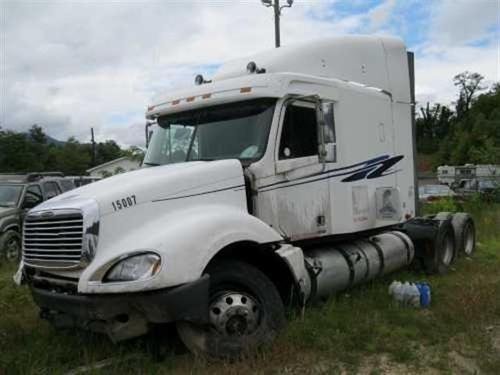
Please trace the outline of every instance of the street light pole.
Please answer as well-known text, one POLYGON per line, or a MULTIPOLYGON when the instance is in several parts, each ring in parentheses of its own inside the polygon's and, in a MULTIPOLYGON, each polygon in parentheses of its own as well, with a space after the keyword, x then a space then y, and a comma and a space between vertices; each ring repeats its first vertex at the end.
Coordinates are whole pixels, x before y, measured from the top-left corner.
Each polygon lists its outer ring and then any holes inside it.
POLYGON ((274 7, 275 27, 275 47, 278 48, 280 47, 280 7, 279 0, 274 0, 274 7))
POLYGON ((262 4, 267 7, 271 7, 272 6, 274 10, 275 30, 275 44, 276 48, 280 48, 280 22, 281 10, 284 8, 289 8, 293 5, 293 0, 286 0, 287 4, 287 5, 280 6, 280 0, 261 0, 262 4))

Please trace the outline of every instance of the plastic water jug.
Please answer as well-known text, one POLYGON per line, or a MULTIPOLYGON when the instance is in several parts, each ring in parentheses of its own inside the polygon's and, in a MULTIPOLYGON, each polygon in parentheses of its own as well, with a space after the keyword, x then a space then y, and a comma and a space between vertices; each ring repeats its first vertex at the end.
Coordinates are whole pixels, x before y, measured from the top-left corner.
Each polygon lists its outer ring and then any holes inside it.
POLYGON ((403 283, 399 281, 393 281, 389 287, 389 294, 398 302, 404 305, 407 305, 415 307, 425 307, 429 306, 430 302, 430 287, 426 282, 418 283, 411 283, 407 282, 403 283))
POLYGON ((420 306, 423 307, 427 307, 430 305, 431 301, 431 290, 429 284, 425 282, 418 282, 420 283, 416 283, 416 287, 417 287, 420 293, 420 306))

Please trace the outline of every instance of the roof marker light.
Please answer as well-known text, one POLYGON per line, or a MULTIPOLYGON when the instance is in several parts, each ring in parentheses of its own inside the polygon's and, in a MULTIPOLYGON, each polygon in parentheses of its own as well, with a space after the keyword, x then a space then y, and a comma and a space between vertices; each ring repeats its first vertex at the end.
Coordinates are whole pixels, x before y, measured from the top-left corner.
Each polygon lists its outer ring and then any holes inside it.
POLYGON ((177 100, 173 100, 171 104, 173 105, 177 105, 181 102, 180 101, 178 98, 177 100))
POLYGON ((257 69, 257 66, 255 62, 252 61, 248 63, 246 69, 247 67, 247 72, 251 74, 255 73, 257 69))
POLYGON ((256 73, 257 74, 265 73, 267 71, 263 68, 258 68, 257 64, 253 61, 250 61, 247 65, 246 70, 247 68, 247 73, 252 74, 256 73))
POLYGON ((252 88, 250 87, 244 87, 240 89, 240 93, 248 93, 252 91, 252 88))
POLYGON ((211 97, 211 93, 206 93, 208 94, 204 94, 202 95, 202 99, 207 99, 211 97))
POLYGON ((195 98, 194 96, 190 97, 187 97, 186 100, 188 102, 192 102, 196 99, 195 98))
POLYGON ((199 75, 196 75, 195 80, 195 85, 201 85, 205 82, 204 78, 201 74, 197 74, 199 75))

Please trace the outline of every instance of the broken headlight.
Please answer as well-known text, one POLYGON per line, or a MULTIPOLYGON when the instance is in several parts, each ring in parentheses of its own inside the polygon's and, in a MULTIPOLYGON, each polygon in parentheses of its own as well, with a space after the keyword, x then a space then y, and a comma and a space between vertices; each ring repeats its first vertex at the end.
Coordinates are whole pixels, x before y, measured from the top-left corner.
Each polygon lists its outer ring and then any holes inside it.
POLYGON ((160 269, 161 263, 161 257, 154 253, 149 252, 136 255, 134 255, 119 261, 108 271, 103 281, 108 282, 135 281, 148 279, 157 274, 160 269))

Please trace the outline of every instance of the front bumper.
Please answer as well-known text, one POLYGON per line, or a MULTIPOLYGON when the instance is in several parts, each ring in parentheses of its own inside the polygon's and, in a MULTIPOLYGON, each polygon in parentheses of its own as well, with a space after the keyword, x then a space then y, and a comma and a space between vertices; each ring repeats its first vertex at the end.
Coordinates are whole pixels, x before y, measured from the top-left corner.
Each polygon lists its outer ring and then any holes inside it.
POLYGON ((31 290, 34 300, 41 310, 41 317, 47 319, 55 326, 61 328, 72 328, 77 327, 107 334, 114 341, 119 341, 144 334, 149 330, 150 323, 164 323, 178 321, 189 321, 203 324, 208 322, 208 293, 210 280, 207 274, 196 281, 173 288, 137 293, 94 295, 68 294, 51 291, 31 286, 31 290))

